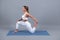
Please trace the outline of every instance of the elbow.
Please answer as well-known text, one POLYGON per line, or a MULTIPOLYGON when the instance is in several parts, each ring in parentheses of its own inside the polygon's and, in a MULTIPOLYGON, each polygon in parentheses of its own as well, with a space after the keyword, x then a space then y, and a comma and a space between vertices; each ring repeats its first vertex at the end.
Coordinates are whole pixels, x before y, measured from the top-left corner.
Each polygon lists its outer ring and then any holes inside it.
POLYGON ((38 25, 38 22, 37 23, 38 25))

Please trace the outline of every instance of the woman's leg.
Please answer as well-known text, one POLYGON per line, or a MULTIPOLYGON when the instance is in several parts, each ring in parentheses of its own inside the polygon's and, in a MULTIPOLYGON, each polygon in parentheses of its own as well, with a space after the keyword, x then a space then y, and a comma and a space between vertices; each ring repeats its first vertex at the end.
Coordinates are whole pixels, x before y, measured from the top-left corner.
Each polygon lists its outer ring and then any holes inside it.
POLYGON ((24 22, 22 21, 18 21, 16 24, 16 28, 15 32, 18 32, 19 24, 25 25, 24 24, 24 22))
POLYGON ((16 24, 16 28, 15 32, 18 32, 18 30, 20 22, 18 21, 16 24))
POLYGON ((30 23, 30 22, 27 21, 26 24, 26 26, 29 32, 34 33, 36 29, 36 27, 32 27, 30 23))

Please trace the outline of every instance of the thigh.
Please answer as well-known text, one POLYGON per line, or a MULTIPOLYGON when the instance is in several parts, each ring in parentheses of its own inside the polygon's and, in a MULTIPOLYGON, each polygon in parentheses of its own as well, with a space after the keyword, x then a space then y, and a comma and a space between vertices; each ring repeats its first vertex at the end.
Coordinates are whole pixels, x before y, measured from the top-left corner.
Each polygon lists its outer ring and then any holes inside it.
POLYGON ((24 25, 26 24, 22 21, 18 21, 17 23, 23 25, 24 25))
POLYGON ((27 21, 28 22, 25 22, 26 27, 29 31, 33 29, 32 28, 31 23, 27 21))

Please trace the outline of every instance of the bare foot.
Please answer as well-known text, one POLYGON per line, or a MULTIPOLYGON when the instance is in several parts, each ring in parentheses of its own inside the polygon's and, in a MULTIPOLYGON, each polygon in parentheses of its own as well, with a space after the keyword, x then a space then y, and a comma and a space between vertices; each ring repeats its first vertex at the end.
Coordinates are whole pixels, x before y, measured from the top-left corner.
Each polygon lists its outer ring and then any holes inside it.
POLYGON ((13 32, 16 33, 18 32, 18 29, 17 29, 13 32))

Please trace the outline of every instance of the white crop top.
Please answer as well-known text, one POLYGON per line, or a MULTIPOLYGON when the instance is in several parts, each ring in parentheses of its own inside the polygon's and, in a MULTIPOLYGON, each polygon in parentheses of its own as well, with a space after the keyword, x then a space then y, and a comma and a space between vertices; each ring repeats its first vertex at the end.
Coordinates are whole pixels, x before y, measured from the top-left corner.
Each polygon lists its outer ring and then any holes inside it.
POLYGON ((28 20, 27 16, 26 18, 26 12, 23 16, 22 14, 22 19, 24 20, 28 20))

